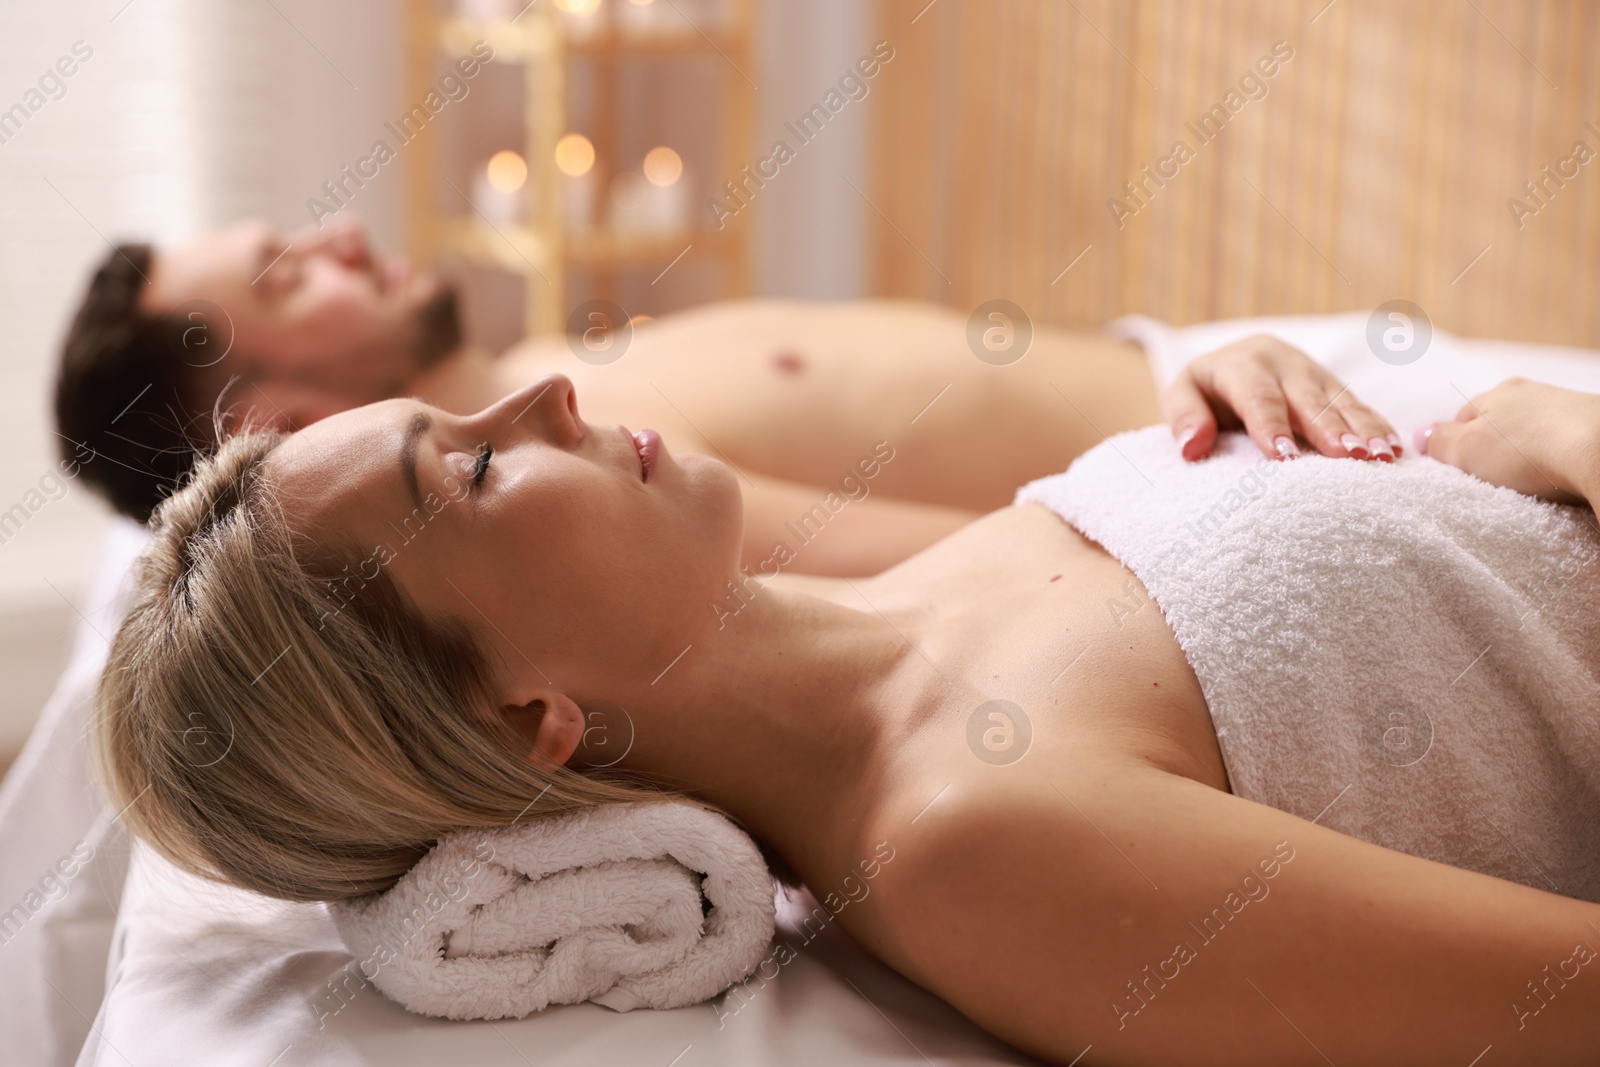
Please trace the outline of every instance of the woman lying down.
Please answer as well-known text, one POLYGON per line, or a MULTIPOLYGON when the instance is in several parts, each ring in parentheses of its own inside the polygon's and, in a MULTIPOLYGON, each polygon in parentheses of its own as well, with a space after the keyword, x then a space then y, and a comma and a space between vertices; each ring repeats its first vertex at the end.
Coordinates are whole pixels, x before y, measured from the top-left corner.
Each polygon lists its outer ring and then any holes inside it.
POLYGON ((1475 400, 1396 463, 1357 459, 1318 420, 1332 405, 1359 410, 1327 373, 1293 348, 1259 344, 1222 349, 1193 363, 1162 400, 1173 425, 1114 436, 996 511, 869 580, 782 576, 762 584, 739 572, 741 483, 718 459, 668 453, 653 434, 584 422, 569 381, 554 375, 468 418, 395 399, 335 416, 289 436, 237 436, 162 508, 102 684, 98 742, 112 791, 134 830, 183 867, 281 898, 326 901, 387 889, 443 834, 672 791, 731 814, 821 895, 887 842, 896 856, 840 924, 871 953, 1008 1042, 1057 1064, 1468 1064, 1492 1046, 1493 1063, 1590 1064, 1600 1046, 1600 538, 1585 503, 1600 490, 1600 398, 1513 379, 1475 400), (630 715, 635 743, 615 767, 584 758, 585 710, 609 702, 630 715), (196 761, 183 745, 225 710, 233 743, 225 760, 196 761), (426 499, 447 502, 403 544, 394 531, 426 499), (1191 463, 1173 442, 1194 428, 1211 454, 1191 463))

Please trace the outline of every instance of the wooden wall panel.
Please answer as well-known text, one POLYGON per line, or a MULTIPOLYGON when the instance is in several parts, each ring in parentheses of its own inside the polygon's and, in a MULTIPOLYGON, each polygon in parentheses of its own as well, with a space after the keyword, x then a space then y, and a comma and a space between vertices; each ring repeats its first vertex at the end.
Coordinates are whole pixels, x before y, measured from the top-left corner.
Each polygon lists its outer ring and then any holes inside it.
POLYGON ((879 295, 926 298, 968 308, 995 297, 1014 300, 1041 322, 1094 326, 1119 313, 1144 312, 1181 324, 1227 317, 1368 309, 1393 298, 1413 299, 1443 328, 1466 335, 1600 346, 1600 5, 1578 0, 1312 0, 1214 0, 935 0, 879 0, 879 33, 897 52, 875 94, 873 279, 879 295), (1209 142, 1197 138, 1194 126, 1281 40, 1295 53, 1209 142), (1579 141, 1596 157, 1557 187, 1542 172, 1570 156, 1579 141), (1180 140, 1194 156, 1158 184, 1144 176, 1180 140), (1137 210, 1118 227, 1107 205, 1114 198, 1137 210), (1507 203, 1515 197, 1537 210, 1517 223, 1507 203), (1535 201, 1522 186, 1542 180, 1550 191, 1535 201), (1152 192, 1136 201, 1124 191, 1130 180, 1152 192))

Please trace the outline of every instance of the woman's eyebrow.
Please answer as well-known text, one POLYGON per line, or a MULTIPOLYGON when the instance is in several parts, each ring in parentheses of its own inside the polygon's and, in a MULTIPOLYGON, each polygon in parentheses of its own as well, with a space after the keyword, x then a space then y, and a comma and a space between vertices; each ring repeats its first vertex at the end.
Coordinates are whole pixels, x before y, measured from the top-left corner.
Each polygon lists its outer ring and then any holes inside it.
POLYGON ((426 412, 418 411, 411 418, 407 425, 401 451, 401 472, 415 506, 419 508, 423 507, 416 465, 416 461, 420 440, 431 426, 431 420, 426 412))

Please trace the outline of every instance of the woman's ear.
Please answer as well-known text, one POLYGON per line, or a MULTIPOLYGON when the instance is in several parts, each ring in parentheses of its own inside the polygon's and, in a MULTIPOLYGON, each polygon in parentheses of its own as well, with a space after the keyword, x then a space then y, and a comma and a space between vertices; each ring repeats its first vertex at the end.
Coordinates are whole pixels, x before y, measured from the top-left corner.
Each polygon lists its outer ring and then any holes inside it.
POLYGON ((548 761, 556 765, 565 765, 580 745, 585 729, 584 714, 577 704, 564 694, 551 690, 540 693, 524 705, 508 705, 503 710, 506 720, 532 744, 526 758, 535 763, 548 761))

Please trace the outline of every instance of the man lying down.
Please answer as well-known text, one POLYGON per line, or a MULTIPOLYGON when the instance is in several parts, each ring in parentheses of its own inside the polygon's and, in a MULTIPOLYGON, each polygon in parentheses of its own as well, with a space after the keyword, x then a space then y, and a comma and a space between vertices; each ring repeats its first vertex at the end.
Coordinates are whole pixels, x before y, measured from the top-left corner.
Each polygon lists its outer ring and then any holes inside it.
MULTIPOLYGON (((978 360, 968 346, 962 317, 947 309, 897 301, 826 305, 768 300, 715 305, 640 325, 623 357, 605 365, 585 363, 559 338, 522 343, 497 358, 462 339, 455 290, 439 276, 372 251, 360 226, 343 215, 323 228, 282 237, 262 223, 244 222, 167 250, 127 245, 108 256, 95 275, 65 345, 55 404, 63 452, 107 457, 82 471, 120 510, 142 521, 192 463, 193 448, 212 445, 212 412, 220 397, 234 424, 293 430, 351 407, 390 397, 416 396, 455 414, 469 414, 554 370, 571 377, 590 415, 658 431, 670 449, 716 455, 736 470, 745 489, 745 561, 752 569, 849 575, 875 573, 1009 500, 1017 485, 1059 469, 1105 435, 1161 420, 1155 386, 1138 349, 1091 334, 1040 328, 1024 359, 1002 368, 978 360)), ((1310 427, 1310 445, 1327 454, 1390 457, 1401 449, 1385 423, 1346 395, 1310 427)), ((1206 414, 1182 412, 1202 433, 1188 446, 1191 456, 1210 443, 1206 414)), ((1267 443, 1292 429, 1283 419, 1258 429, 1267 443)))
MULTIPOLYGON (((706 610, 745 576, 748 483, 728 460, 596 417, 573 377, 548 371, 473 411, 392 398, 322 417, 291 433, 260 427, 231 436, 156 508, 131 607, 114 640, 96 704, 95 742, 110 795, 134 832, 185 869, 289 900, 336 900, 387 889, 446 833, 559 816, 586 806, 670 795, 725 812, 765 845, 788 880, 833 886, 877 840, 895 844, 869 895, 837 917, 864 949, 1002 1038, 1052 1063, 1231 1064, 1467 1062, 1490 1044, 1516 1062, 1591 1063, 1600 1015, 1600 985, 1580 978, 1600 941, 1599 542, 1590 505, 1600 491, 1600 398, 1513 379, 1399 449, 1391 429, 1298 350, 1256 337, 1196 359, 1158 401, 1167 423, 1116 434, 994 508, 864 577, 777 574, 755 582, 736 613, 706 610), (635 743, 620 762, 585 751, 586 709, 627 707, 635 743), (430 495, 445 502, 423 531, 354 582, 343 579, 430 495), (182 751, 184 734, 228 712, 229 755, 200 767, 182 751), (998 714, 1025 743, 1012 759, 977 741, 998 714), (1252 505, 1183 532, 1250 480, 1252 505), (1524 617, 1522 588, 1552 586, 1560 586, 1535 618, 1524 617), (1224 907, 1226 937, 1194 925, 1224 907)), ((862 414, 842 388, 831 399, 875 441, 892 402, 914 416, 935 395, 904 397, 886 377, 862 414)), ((1018 422, 997 407, 959 433, 984 451, 1018 422)), ((888 474, 931 438, 907 436, 876 477, 888 474)), ((806 375, 828 365, 809 346, 791 351, 806 375)), ((815 437, 778 437, 773 458, 815 437)), ((947 479, 971 477, 952 447, 947 479)))

